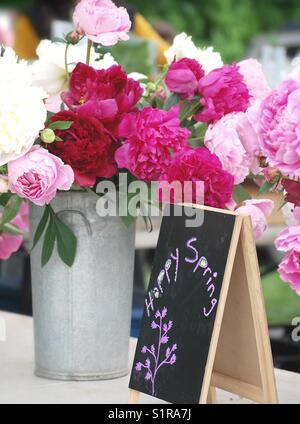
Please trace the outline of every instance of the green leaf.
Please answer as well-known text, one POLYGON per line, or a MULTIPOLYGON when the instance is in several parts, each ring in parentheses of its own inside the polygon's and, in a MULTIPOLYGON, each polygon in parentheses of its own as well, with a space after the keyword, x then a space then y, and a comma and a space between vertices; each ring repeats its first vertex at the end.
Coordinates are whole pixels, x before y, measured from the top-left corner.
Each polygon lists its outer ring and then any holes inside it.
POLYGON ((180 108, 180 112, 179 116, 180 120, 181 121, 185 119, 189 116, 189 113, 191 109, 191 102, 187 100, 183 102, 180 108))
POLYGON ((195 124, 192 130, 192 138, 204 138, 205 135, 208 127, 207 124, 200 124, 198 122, 196 126, 195 124))
POLYGON ((13 195, 14 194, 9 193, 5 193, 1 195, 0 196, 0 205, 4 207, 5 207, 10 199, 13 195))
POLYGON ((24 232, 19 229, 18 227, 13 224, 9 223, 5 224, 0 227, 0 231, 1 231, 4 233, 9 234, 15 236, 24 235, 24 232))
POLYGON ((55 141, 61 141, 59 142, 63 141, 63 139, 57 136, 55 137, 55 141))
POLYGON ((36 230, 33 241, 33 245, 31 250, 33 250, 39 241, 46 227, 49 217, 49 210, 47 206, 44 211, 43 215, 36 230))
POLYGON ((180 99, 178 95, 173 93, 167 98, 164 104, 164 110, 168 111, 172 108, 171 107, 178 104, 180 99))
POLYGON ((195 97, 192 101, 186 100, 182 105, 180 111, 180 122, 183 123, 184 123, 184 121, 190 118, 196 113, 200 110, 201 106, 200 102, 198 97, 195 97))
POLYGON ((70 267, 73 265, 75 259, 77 248, 77 239, 72 230, 57 217, 52 210, 52 218, 54 219, 55 227, 56 227, 57 243, 58 252, 60 257, 65 264, 70 267))
POLYGON ((234 187, 233 196, 235 202, 239 204, 246 200, 252 199, 251 198, 251 196, 245 189, 242 185, 238 185, 234 187))
POLYGON ((53 217, 50 214, 50 219, 48 227, 45 234, 43 246, 42 251, 42 255, 41 262, 43 268, 49 261, 52 255, 54 249, 56 238, 56 228, 53 217))
POLYGON ((259 194, 263 194, 268 192, 273 188, 275 184, 273 183, 267 182, 263 184, 258 193, 259 194))
POLYGON ((164 102, 162 98, 157 96, 156 98, 155 96, 155 107, 159 109, 163 109, 164 107, 164 102))
POLYGON ((48 129, 49 128, 53 130, 65 130, 70 129, 73 123, 72 121, 57 121, 48 125, 48 129))
POLYGON ((1 221, 1 226, 10 222, 16 217, 19 212, 21 204, 23 200, 14 194, 9 200, 5 206, 2 216, 1 221))

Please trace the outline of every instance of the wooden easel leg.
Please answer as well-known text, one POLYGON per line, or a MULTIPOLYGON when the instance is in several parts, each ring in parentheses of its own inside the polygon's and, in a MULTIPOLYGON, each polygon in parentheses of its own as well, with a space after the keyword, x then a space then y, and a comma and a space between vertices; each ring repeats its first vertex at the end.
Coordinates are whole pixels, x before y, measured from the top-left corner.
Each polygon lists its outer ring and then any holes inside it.
POLYGON ((129 398, 128 403, 131 404, 137 404, 139 403, 140 393, 140 392, 130 389, 129 392, 129 398))
POLYGON ((207 399, 207 404, 216 404, 217 402, 216 392, 216 388, 211 386, 209 390, 209 391, 207 399))

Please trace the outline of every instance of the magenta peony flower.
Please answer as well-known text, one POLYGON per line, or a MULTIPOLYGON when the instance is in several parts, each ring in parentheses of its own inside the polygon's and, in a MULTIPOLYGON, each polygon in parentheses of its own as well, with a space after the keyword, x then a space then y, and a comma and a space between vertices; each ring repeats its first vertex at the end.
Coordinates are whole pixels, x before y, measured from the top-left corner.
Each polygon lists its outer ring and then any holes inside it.
POLYGON ((277 90, 272 91, 270 95, 264 100, 261 107, 259 125, 259 140, 262 152, 267 159, 270 166, 278 169, 284 175, 297 180, 300 176, 300 122, 299 118, 300 114, 300 81, 289 80, 282 83, 277 90))
POLYGON ((166 76, 166 84, 169 89, 172 93, 176 93, 181 95, 185 98, 192 97, 197 94, 198 90, 198 86, 200 79, 205 75, 204 71, 202 67, 196 60, 185 58, 171 64, 166 76))
MULTIPOLYGON (((16 236, 4 233, 0 233, 0 260, 7 260, 11 255, 19 250, 22 244, 23 240, 23 236, 21 235, 16 236)), ((29 230, 29 220, 28 216, 29 214, 28 207, 27 203, 23 202, 21 206, 20 211, 16 218, 10 222, 15 225, 20 230, 26 232, 29 230)))
POLYGON ((84 34, 92 41, 107 46, 111 46, 116 44, 120 40, 128 40, 129 38, 128 33, 131 27, 131 22, 127 10, 123 7, 118 7, 110 0, 81 0, 75 9, 73 19, 76 29, 79 33, 84 34))
POLYGON ((221 68, 212 71, 200 80, 199 85, 199 91, 203 97, 201 100, 204 110, 198 113, 195 117, 199 122, 212 122, 220 119, 226 114, 234 112, 245 112, 249 105, 250 95, 247 87, 237 65, 233 64, 234 65, 225 65, 221 68))
POLYGON ((138 82, 128 77, 120 66, 114 65, 105 70, 97 70, 85 64, 79 63, 72 73, 70 80, 70 90, 62 94, 62 99, 71 110, 76 110, 80 112, 80 116, 94 117, 100 120, 103 124, 112 134, 117 135, 119 123, 124 114, 134 110, 143 92, 143 90, 138 82))
POLYGON ((256 240, 260 239, 263 234, 267 228, 268 225, 267 220, 268 216, 270 216, 274 207, 273 201, 267 199, 263 199, 259 200, 254 199, 252 200, 245 200, 244 205, 236 209, 236 212, 242 215, 246 215, 251 217, 252 224, 254 237, 256 240))
POLYGON ((250 58, 242 61, 238 63, 239 71, 243 76, 251 97, 250 102, 251 100, 252 105, 256 100, 261 100, 265 99, 271 90, 269 85, 263 72, 261 64, 255 59, 250 58))
POLYGON ((285 230, 281 231, 279 235, 275 241, 275 245, 277 249, 277 250, 281 251, 286 252, 293 250, 296 250, 300 252, 300 225, 296 225, 283 229, 285 230))
POLYGON ((252 161, 252 159, 245 149, 241 140, 238 130, 238 126, 243 118, 244 113, 237 113, 233 114, 228 114, 214 124, 209 127, 205 136, 205 146, 220 159, 224 170, 228 171, 232 175, 234 176, 235 185, 241 184, 249 174, 252 161))
POLYGON ((200 147, 196 149, 186 148, 174 155, 165 175, 161 178, 162 182, 166 181, 170 183, 178 181, 183 185, 185 181, 193 181, 193 187, 192 198, 194 203, 197 203, 197 191, 196 186, 198 182, 204 182, 204 201, 205 205, 220 208, 225 208, 226 204, 230 201, 232 194, 234 182, 233 176, 223 169, 220 161, 217 156, 211 153, 206 148, 200 147))
POLYGON ((74 182, 74 174, 71 167, 63 163, 61 159, 51 154, 45 149, 39 146, 33 146, 29 152, 20 158, 8 163, 8 177, 11 192, 16 194, 21 197, 29 200, 35 204, 41 206, 49 203, 55 197, 57 190, 69 190, 74 182))
POLYGON ((115 159, 119 168, 126 168, 137 178, 148 182, 158 180, 161 175, 165 173, 171 161, 171 151, 178 151, 187 145, 188 138, 190 133, 187 129, 181 128, 178 115, 178 108, 174 107, 168 112, 150 107, 146 107, 139 112, 126 115, 121 123, 119 130, 120 136, 125 139, 125 144, 116 151, 115 159))
POLYGON ((300 295, 300 251, 292 250, 283 260, 280 264, 278 270, 280 276, 282 280, 290 284, 293 290, 295 290, 298 295, 300 295))

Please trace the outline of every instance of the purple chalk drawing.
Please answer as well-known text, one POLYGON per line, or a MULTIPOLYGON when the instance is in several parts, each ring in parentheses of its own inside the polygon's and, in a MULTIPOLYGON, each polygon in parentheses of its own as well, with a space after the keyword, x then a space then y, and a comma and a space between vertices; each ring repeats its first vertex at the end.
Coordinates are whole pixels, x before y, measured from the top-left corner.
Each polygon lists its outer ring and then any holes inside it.
POLYGON ((168 334, 173 326, 173 322, 171 320, 164 322, 168 312, 165 306, 162 311, 158 310, 155 314, 155 320, 152 321, 151 326, 151 330, 158 330, 158 342, 156 347, 153 343, 150 347, 144 346, 141 351, 142 354, 148 355, 143 365, 141 362, 136 363, 135 370, 138 372, 145 370, 145 380, 151 382, 152 390, 152 396, 155 396, 155 383, 158 371, 163 366, 176 364, 176 356, 175 352, 177 349, 177 344, 173 344, 172 347, 166 347, 164 354, 162 356, 162 346, 167 344, 170 338, 168 334))

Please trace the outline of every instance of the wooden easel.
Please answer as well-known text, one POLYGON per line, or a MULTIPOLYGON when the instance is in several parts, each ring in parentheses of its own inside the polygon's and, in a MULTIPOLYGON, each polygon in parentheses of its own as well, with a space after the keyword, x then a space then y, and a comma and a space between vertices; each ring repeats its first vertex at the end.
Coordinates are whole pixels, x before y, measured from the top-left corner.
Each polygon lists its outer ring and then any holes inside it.
MULTIPOLYGON (((199 404, 216 403, 216 387, 260 403, 276 404, 278 401, 268 329, 255 242, 253 236, 251 221, 249 217, 241 216, 233 212, 192 205, 205 210, 219 212, 236 216, 236 220, 223 281, 222 289, 207 361, 199 404)), ((129 404, 138 404, 140 392, 129 390, 129 404)))

